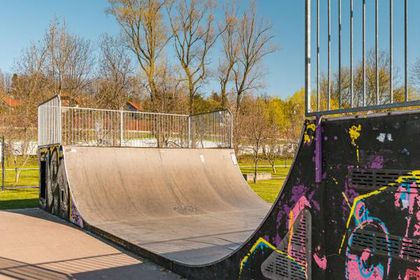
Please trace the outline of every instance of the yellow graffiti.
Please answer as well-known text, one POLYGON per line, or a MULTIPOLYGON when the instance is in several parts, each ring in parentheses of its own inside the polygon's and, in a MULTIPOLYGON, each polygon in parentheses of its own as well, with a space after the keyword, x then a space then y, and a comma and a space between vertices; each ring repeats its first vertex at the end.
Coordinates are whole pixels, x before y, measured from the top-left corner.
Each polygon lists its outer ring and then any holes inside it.
POLYGON ((361 133, 360 134, 362 127, 360 124, 358 126, 354 125, 349 129, 349 137, 350 135, 351 142, 355 147, 356 145, 356 140, 360 137, 361 133))
POLYGON ((357 161, 360 162, 360 154, 359 147, 356 143, 356 140, 360 137, 361 133, 362 126, 359 124, 358 126, 354 125, 350 128, 348 132, 351 140, 352 145, 356 147, 356 153, 357 161))
POLYGON ((289 221, 290 225, 289 228, 289 232, 288 249, 288 254, 290 254, 292 249, 292 240, 294 232, 294 223, 292 223, 294 217, 293 216, 293 211, 290 211, 289 216, 289 221))
MULTIPOLYGON (((240 276, 243 270, 243 268, 245 264, 254 251, 257 249, 260 244, 264 244, 265 245, 272 250, 279 254, 283 255, 290 260, 298 264, 297 260, 290 256, 285 252, 282 251, 278 249, 273 245, 264 239, 265 238, 260 237, 257 241, 252 247, 248 253, 242 260, 240 264, 240 269, 239 276, 240 276)), ((302 267, 299 267, 303 270, 302 271, 306 273, 302 267)))
POLYGON ((395 180, 396 181, 369 193, 358 196, 353 200, 353 203, 346 224, 346 229, 341 242, 338 253, 340 254, 343 247, 346 235, 346 233, 350 225, 352 217, 354 214, 357 203, 362 200, 373 196, 379 195, 390 187, 395 185, 400 184, 408 180, 412 180, 414 179, 415 184, 420 184, 420 170, 416 170, 411 172, 407 175, 399 176, 399 178, 395 180))
POLYGON ((316 129, 316 125, 313 123, 307 125, 304 134, 304 142, 305 144, 309 144, 313 141, 314 137, 314 135, 313 135, 316 129), (310 135, 309 131, 313 131, 312 132, 310 135))
POLYGON ((342 192, 342 194, 346 202, 349 207, 350 208, 351 208, 351 204, 350 204, 349 200, 344 192, 342 192))

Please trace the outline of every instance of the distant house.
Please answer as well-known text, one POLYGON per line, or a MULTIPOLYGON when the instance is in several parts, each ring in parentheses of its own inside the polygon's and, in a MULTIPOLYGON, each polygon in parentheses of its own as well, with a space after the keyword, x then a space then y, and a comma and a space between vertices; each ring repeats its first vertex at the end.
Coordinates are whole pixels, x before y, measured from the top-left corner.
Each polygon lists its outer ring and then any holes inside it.
POLYGON ((135 112, 139 112, 143 110, 143 109, 140 103, 133 101, 127 101, 125 106, 124 110, 135 112))
POLYGON ((80 102, 75 98, 68 95, 60 95, 61 102, 62 106, 69 107, 78 107, 80 102))
POLYGON ((0 107, 3 108, 7 108, 9 109, 14 108, 20 105, 21 105, 22 101, 14 98, 14 97, 6 95, 1 95, 0 100, 0 107))

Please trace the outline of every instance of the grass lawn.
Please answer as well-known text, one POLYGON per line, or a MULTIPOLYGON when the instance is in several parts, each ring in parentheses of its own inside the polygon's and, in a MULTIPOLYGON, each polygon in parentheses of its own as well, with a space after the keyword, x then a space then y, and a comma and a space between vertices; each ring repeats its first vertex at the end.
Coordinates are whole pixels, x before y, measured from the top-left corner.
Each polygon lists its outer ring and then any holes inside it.
POLYGON ((38 196, 39 190, 36 188, 28 188, 22 189, 7 189, 4 191, 0 191, 0 210, 10 209, 29 208, 33 208, 38 206, 38 196))
POLYGON ((259 181, 255 184, 253 183, 249 183, 250 186, 261 198, 270 203, 273 203, 277 197, 283 185, 284 180, 280 179, 275 179, 273 180, 269 180, 259 181))
MULTIPOLYGON (((261 198, 270 203, 273 203, 277 197, 283 185, 283 183, 287 176, 292 163, 292 159, 281 159, 276 161, 276 173, 273 173, 271 167, 266 161, 262 160, 259 164, 258 173, 271 173, 273 180, 261 180, 256 183, 248 182, 250 186, 261 198)), ((254 168, 251 159, 247 158, 244 158, 239 161, 240 169, 242 173, 254 173, 254 168)))
MULTIPOLYGON (((5 172, 5 186, 7 187, 28 186, 38 186, 39 182, 39 172, 37 168, 38 167, 25 167, 28 168, 35 168, 37 169, 21 170, 20 177, 18 182, 15 182, 15 177, 16 175, 15 170, 10 169, 6 168, 8 169, 5 172)), ((0 172, 0 181, 2 176, 0 172)))
MULTIPOLYGON (((242 166, 253 166, 253 160, 252 156, 240 156, 238 159, 239 164, 242 166)), ((285 165, 290 166, 293 162, 293 158, 279 158, 275 160, 275 165, 279 166, 283 166, 285 165)), ((269 165, 269 162, 265 159, 263 158, 259 160, 259 165, 263 166, 268 165, 269 165)))
MULTIPOLYGON (((28 187, 38 186, 39 182, 38 160, 36 156, 29 159, 23 170, 21 170, 19 182, 15 182, 15 178, 16 174, 14 169, 13 158, 7 158, 5 162, 6 163, 5 178, 5 191, 0 191, 0 210, 10 209, 29 208, 38 207, 39 188, 18 188, 23 186, 28 187), (31 169, 24 169, 29 168, 31 169)), ((21 165, 22 158, 18 158, 18 166, 21 165)), ((0 171, 0 188, 1 184, 2 175, 0 171)))
MULTIPOLYGON (((13 162, 14 158, 6 158, 5 165, 6 163, 5 170, 5 184, 6 188, 9 187, 26 186, 24 187, 31 186, 38 186, 39 182, 38 160, 36 156, 31 156, 26 164, 22 169, 20 175, 19 182, 15 182, 16 173, 14 169, 15 167, 13 162)), ((19 157, 17 159, 17 166, 20 167, 22 163, 23 158, 19 157)), ((0 171, 0 182, 1 184, 2 174, 0 171)))

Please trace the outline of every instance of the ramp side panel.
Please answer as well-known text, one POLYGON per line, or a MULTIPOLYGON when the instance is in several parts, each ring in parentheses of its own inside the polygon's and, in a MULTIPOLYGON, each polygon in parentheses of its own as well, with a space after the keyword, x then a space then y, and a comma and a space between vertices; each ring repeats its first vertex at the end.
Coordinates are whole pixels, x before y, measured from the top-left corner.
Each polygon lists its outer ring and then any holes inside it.
MULTIPOLYGON (((172 268, 190 279, 267 279, 262 272, 262 264, 273 254, 279 255, 298 270, 301 263, 294 257, 295 253, 280 249, 289 241, 286 237, 294 230, 293 224, 294 218, 302 209, 308 210, 311 215, 311 260, 310 275, 306 275, 304 279, 366 279, 367 275, 371 275, 371 279, 416 279, 420 274, 420 236, 418 231, 420 225, 420 140, 420 112, 384 115, 322 121, 322 163, 323 171, 321 184, 315 184, 314 145, 314 133, 317 128, 313 122, 306 122, 299 150, 289 176, 270 213, 263 224, 245 244, 230 256, 212 265, 201 267, 193 267, 175 263, 172 268)), ((273 279, 284 279, 280 268, 273 279)), ((301 280, 302 274, 296 273, 293 277, 301 280)))

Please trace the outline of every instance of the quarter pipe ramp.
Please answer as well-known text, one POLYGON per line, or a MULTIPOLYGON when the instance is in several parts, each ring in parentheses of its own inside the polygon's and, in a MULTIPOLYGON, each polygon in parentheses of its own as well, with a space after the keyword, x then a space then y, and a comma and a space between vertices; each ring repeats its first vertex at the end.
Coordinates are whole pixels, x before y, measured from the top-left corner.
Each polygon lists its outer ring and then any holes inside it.
POLYGON ((270 208, 251 191, 243 180, 230 150, 174 150, 56 146, 40 148, 41 167, 44 166, 45 194, 41 194, 41 206, 48 210, 157 262, 190 279, 420 279, 420 112, 400 114, 374 115, 362 118, 328 119, 318 122, 306 121, 300 147, 289 175, 275 203, 270 208))

